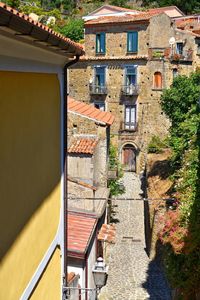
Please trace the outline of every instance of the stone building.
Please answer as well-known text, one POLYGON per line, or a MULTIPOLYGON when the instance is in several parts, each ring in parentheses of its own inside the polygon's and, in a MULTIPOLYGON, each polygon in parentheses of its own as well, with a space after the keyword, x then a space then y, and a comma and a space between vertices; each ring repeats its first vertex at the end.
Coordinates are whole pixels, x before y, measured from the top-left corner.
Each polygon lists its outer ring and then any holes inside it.
POLYGON ((106 5, 85 17, 85 55, 78 64, 72 67, 69 74, 70 80, 70 95, 85 102, 90 103, 102 110, 110 112, 115 115, 115 121, 112 127, 111 136, 119 151, 119 156, 125 169, 140 172, 144 166, 147 146, 153 135, 163 137, 167 135, 170 124, 161 109, 160 98, 163 90, 171 85, 173 78, 179 74, 190 74, 199 64, 199 51, 200 37, 198 33, 184 28, 177 28, 176 20, 184 20, 184 14, 174 6, 150 10, 142 12, 114 7, 106 5), (79 81, 75 79, 75 74, 79 75, 79 81))
MULTIPOLYGON (((76 273, 80 277, 78 282, 82 300, 89 299, 96 299, 95 287, 92 270, 98 256, 102 254, 102 239, 105 236, 100 235, 101 240, 98 242, 98 234, 101 229, 103 224, 107 222, 107 199, 109 196, 109 188, 107 187, 108 173, 108 156, 110 137, 110 127, 115 119, 111 113, 102 111, 90 105, 75 100, 69 97, 68 102, 68 181, 67 185, 68 189, 68 215, 67 219, 68 227, 68 271, 76 273), (89 287, 90 291, 85 292, 89 287)), ((72 300, 80 299, 75 296, 72 300)))

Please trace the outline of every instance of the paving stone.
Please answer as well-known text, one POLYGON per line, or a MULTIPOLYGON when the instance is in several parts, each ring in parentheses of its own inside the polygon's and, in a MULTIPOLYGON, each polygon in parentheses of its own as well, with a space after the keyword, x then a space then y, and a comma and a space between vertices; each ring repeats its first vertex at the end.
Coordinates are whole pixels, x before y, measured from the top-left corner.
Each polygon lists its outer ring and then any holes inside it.
MULTIPOLYGON (((102 288, 99 298, 101 300, 154 300, 171 300, 171 293, 163 273, 156 261, 151 261, 145 251, 144 218, 144 205, 143 201, 119 200, 113 200, 114 209, 116 213, 115 218, 120 221, 116 224, 116 242, 114 246, 112 245, 111 253, 108 264, 109 266, 108 278, 106 286, 102 288)), ((135 198, 139 199, 142 192, 140 188, 141 184, 138 175, 130 172, 124 173, 123 182, 126 188, 126 192, 122 195, 118 198, 135 198)))

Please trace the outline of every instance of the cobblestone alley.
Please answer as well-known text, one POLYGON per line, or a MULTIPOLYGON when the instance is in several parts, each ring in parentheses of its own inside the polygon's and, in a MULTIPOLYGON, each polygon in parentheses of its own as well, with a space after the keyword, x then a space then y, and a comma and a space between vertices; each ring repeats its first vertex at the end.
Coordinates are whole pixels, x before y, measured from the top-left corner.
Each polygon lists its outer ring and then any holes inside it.
MULTIPOLYGON (((115 206, 115 214, 117 234, 115 244, 111 250, 109 261, 109 268, 107 284, 106 286, 102 288, 99 300, 144 300, 148 299, 153 300, 170 300, 171 298, 169 289, 164 276, 161 270, 156 262, 149 259, 145 251, 144 220, 144 206, 143 201, 115 200, 113 202, 115 206)), ((126 193, 120 196, 120 198, 140 198, 141 189, 140 188, 140 181, 138 175, 128 172, 130 173, 125 173, 123 180, 126 187, 126 193)))

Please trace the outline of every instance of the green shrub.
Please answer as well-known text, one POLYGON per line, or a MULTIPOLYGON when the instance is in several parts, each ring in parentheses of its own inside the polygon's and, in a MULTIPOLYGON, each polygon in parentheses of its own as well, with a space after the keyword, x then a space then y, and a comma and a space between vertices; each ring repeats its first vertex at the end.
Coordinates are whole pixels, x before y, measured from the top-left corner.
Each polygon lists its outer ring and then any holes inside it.
POLYGON ((166 147, 166 143, 163 141, 157 136, 153 136, 148 146, 148 153, 162 153, 163 149, 164 148, 166 147))

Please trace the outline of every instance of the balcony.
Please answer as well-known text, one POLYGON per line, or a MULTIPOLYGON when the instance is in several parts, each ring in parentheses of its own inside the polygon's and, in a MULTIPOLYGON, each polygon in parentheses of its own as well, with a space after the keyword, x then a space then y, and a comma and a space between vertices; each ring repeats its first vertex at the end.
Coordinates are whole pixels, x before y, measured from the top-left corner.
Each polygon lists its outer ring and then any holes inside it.
POLYGON ((126 122, 122 121, 120 124, 120 131, 136 132, 138 130, 138 126, 137 122, 126 122))
POLYGON ((183 50, 183 52, 181 54, 177 53, 171 53, 170 57, 171 61, 185 61, 192 62, 193 58, 193 50, 183 50))
POLYGON ((89 87, 90 94, 95 95, 106 95, 107 93, 107 87, 106 85, 102 86, 94 84, 90 84, 89 87))
POLYGON ((128 85, 123 85, 121 89, 122 94, 126 96, 131 96, 140 94, 139 93, 139 85, 135 85, 132 84, 128 85))

